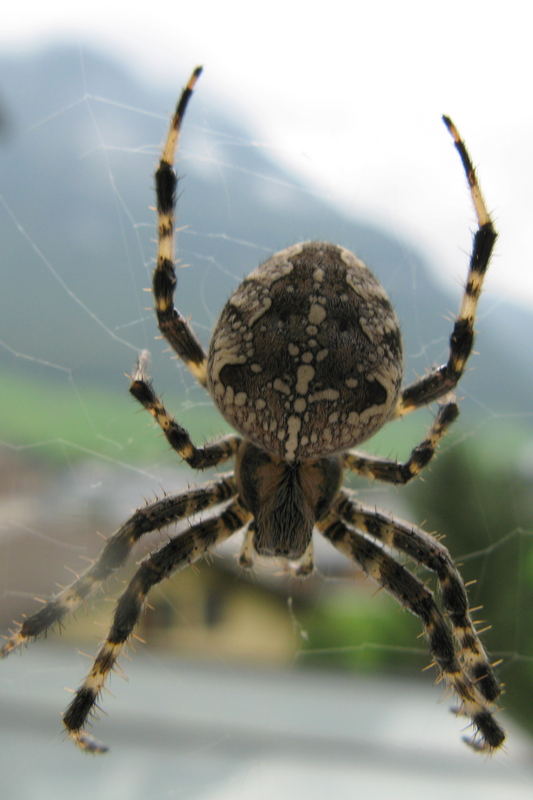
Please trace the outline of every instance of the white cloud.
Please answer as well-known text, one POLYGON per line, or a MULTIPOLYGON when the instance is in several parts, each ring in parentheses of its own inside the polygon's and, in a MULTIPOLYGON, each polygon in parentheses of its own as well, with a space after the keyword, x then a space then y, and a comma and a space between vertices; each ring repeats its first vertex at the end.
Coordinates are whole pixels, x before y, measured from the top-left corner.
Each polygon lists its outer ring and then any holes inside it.
POLYGON ((0 34, 4 47, 18 47, 53 37, 97 45, 120 58, 146 79, 180 86, 192 66, 202 61, 206 66, 200 103, 222 105, 252 126, 258 138, 269 143, 283 162, 348 211, 374 219, 401 236, 408 234, 424 249, 438 274, 456 283, 462 279, 474 218, 459 162, 439 117, 442 112, 452 115, 465 136, 500 233, 496 259, 489 277, 489 288, 533 305, 533 270, 530 263, 529 225, 533 215, 531 194, 533 119, 529 97, 533 62, 526 5, 512 0, 506 3, 452 1, 438 4, 409 0, 405 2, 346 3, 339 0, 320 5, 274 0, 264 7, 242 2, 181 4, 158 1, 133 10, 129 3, 97 0, 82 6, 52 0, 44 5, 33 1, 7 9, 0 34))

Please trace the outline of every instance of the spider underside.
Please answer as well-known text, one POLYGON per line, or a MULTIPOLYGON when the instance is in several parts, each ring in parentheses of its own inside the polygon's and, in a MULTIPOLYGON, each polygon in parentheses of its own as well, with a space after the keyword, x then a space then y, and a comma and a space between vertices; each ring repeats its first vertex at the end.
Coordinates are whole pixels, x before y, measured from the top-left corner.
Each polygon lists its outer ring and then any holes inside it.
POLYGON ((95 753, 106 751, 84 728, 108 676, 135 627, 150 589, 169 575, 197 561, 237 531, 245 531, 240 564, 251 568, 256 554, 289 560, 295 573, 304 577, 313 571, 312 533, 315 529, 421 620, 435 667, 458 698, 457 712, 470 719, 476 733, 469 742, 476 750, 493 751, 506 737, 493 715, 500 688, 471 618, 464 583, 447 549, 437 539, 421 529, 359 503, 349 490, 342 487, 344 470, 391 483, 407 483, 426 466, 459 410, 453 400, 442 403, 427 435, 402 464, 352 450, 389 421, 445 397, 457 384, 472 348, 475 311, 496 236, 469 155, 452 122, 444 116, 465 170, 478 220, 463 299, 451 336, 448 362, 402 390, 402 348, 398 320, 383 288, 363 262, 345 248, 323 242, 301 242, 277 253, 244 279, 222 310, 206 354, 189 325, 173 305, 176 282, 174 251, 176 177, 173 166, 183 116, 201 70, 197 67, 183 91, 173 117, 156 174, 158 249, 152 287, 160 332, 211 396, 226 420, 239 432, 199 448, 167 411, 146 376, 146 355, 141 353, 129 391, 152 414, 173 449, 194 469, 206 469, 234 458, 235 470, 181 495, 169 496, 138 509, 108 540, 97 562, 6 637, 2 656, 44 632, 74 610, 125 562, 135 544, 144 534, 213 508, 214 515, 189 527, 142 561, 118 602, 110 630, 90 671, 62 717, 67 731, 80 748, 95 753), (439 586, 439 599, 395 557, 395 552, 434 572, 439 586))

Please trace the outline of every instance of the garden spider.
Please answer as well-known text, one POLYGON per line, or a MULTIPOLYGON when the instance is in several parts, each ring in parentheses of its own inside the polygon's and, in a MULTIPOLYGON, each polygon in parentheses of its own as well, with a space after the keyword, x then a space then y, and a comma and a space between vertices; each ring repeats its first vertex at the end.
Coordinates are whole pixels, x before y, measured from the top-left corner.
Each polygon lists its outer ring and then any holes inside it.
POLYGON ((301 577, 313 571, 312 535, 314 528, 421 620, 433 660, 445 682, 459 697, 457 712, 469 718, 476 732, 469 742, 476 750, 491 751, 502 744, 505 734, 492 715, 500 689, 471 619, 464 583, 446 548, 430 534, 359 503, 342 484, 343 469, 391 483, 407 483, 426 466, 459 410, 453 401, 442 404, 427 435, 403 464, 350 450, 390 421, 446 396, 459 381, 472 348, 474 319, 483 279, 497 235, 484 202, 469 155, 450 118, 443 118, 457 148, 465 171, 478 220, 464 296, 451 336, 448 361, 402 390, 402 348, 397 318, 383 288, 363 263, 345 248, 322 242, 303 242, 275 254, 248 276, 230 297, 215 327, 207 356, 188 323, 173 306, 176 279, 174 259, 175 204, 177 180, 173 166, 183 116, 202 68, 195 69, 177 104, 156 174, 158 249, 152 284, 159 330, 201 385, 207 389, 224 417, 239 432, 197 448, 186 430, 171 417, 153 389, 145 371, 146 355, 141 353, 129 391, 152 414, 171 446, 192 468, 202 470, 235 458, 235 469, 200 488, 164 498, 137 510, 108 540, 97 562, 8 635, 2 655, 44 632, 74 610, 122 565, 141 536, 214 507, 214 516, 195 523, 143 560, 118 602, 110 630, 90 671, 62 717, 69 736, 84 750, 97 753, 107 750, 83 729, 108 676, 135 627, 150 589, 170 574, 197 561, 237 531, 245 531, 240 564, 251 568, 255 554, 285 559, 301 577), (436 573, 440 600, 394 556, 395 552, 436 573))

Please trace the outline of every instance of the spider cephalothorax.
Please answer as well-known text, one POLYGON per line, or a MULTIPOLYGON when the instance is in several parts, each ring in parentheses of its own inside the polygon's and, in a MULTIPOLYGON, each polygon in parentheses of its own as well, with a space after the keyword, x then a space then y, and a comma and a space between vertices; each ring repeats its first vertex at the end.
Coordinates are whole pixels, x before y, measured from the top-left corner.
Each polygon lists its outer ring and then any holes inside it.
MULTIPOLYGON (((249 442, 243 442, 237 455, 235 473, 239 494, 245 506, 254 516, 252 543, 255 551, 261 555, 281 557, 294 561, 301 560, 310 546, 314 526, 328 511, 341 483, 342 463, 339 456, 328 456, 303 462, 288 462, 271 455, 249 442)), ((246 558, 241 557, 241 564, 251 567, 246 558)))
POLYGON ((141 354, 129 390, 152 415, 175 451, 194 469, 204 469, 235 458, 235 471, 188 492, 167 496, 138 510, 111 536, 96 563, 13 631, 0 651, 3 656, 44 631, 76 608, 125 562, 135 543, 146 533, 215 508, 214 514, 190 525, 142 562, 117 604, 112 626, 89 672, 62 718, 69 734, 82 749, 95 753, 106 750, 83 729, 106 679, 134 629, 151 588, 171 574, 201 558, 236 531, 245 531, 239 563, 251 568, 256 554, 286 559, 296 574, 306 575, 313 571, 312 533, 319 532, 420 619, 436 668, 460 701, 456 712, 470 718, 476 734, 469 744, 486 752, 500 746, 506 736, 493 715, 500 688, 471 618, 465 585, 445 546, 427 532, 359 503, 341 484, 344 469, 391 483, 406 483, 426 466, 459 410, 453 400, 441 405, 429 432, 404 463, 369 456, 350 449, 367 439, 389 421, 444 397, 459 381, 472 348, 475 311, 496 236, 467 151, 449 117, 443 119, 453 138, 466 174, 478 221, 463 300, 453 328, 447 362, 403 389, 401 340, 396 316, 382 286, 356 256, 339 246, 321 242, 298 243, 274 255, 242 281, 221 312, 207 355, 184 317, 174 307, 175 280, 174 251, 176 180, 173 164, 183 116, 200 72, 197 68, 182 93, 173 117, 156 174, 159 243, 153 282, 156 315, 161 332, 201 385, 208 389, 223 415, 238 432, 203 447, 195 447, 187 431, 169 414, 146 377, 146 354, 141 354), (403 564, 406 559, 433 572, 439 585, 438 597, 403 564))

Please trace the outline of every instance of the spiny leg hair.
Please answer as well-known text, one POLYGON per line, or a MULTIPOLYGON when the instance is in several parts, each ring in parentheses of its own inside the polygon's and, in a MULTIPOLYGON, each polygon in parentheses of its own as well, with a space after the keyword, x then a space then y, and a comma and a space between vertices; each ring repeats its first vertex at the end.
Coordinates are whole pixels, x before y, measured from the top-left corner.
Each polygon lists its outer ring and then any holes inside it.
POLYGON ((194 469, 203 469, 218 465, 234 456, 241 441, 240 437, 234 434, 227 435, 218 441, 199 448, 194 446, 187 431, 174 420, 155 393, 151 383, 145 372, 145 366, 148 359, 148 351, 141 351, 129 390, 133 397, 147 409, 159 425, 172 448, 194 469))
POLYGON ((184 114, 196 83, 202 71, 202 67, 196 67, 181 95, 171 122, 155 178, 157 203, 158 227, 158 246, 156 266, 153 275, 152 286, 159 329, 164 337, 199 382, 206 387, 206 355, 190 326, 174 306, 174 295, 177 283, 174 254, 175 215, 176 201, 177 177, 173 166, 184 114))
POLYGON ((89 716, 95 707, 97 699, 104 686, 108 674, 114 667, 122 649, 132 633, 140 617, 147 594, 152 587, 175 572, 192 564, 207 554, 210 550, 246 525, 252 515, 235 499, 219 516, 196 524, 187 531, 174 537, 165 545, 142 562, 117 604, 112 625, 106 640, 99 650, 92 668, 64 714, 63 721, 69 735, 81 749, 94 753, 106 752, 107 748, 91 737, 83 728, 89 716))
POLYGON ((317 524, 322 533, 343 554, 360 565, 365 572, 409 610, 420 618, 429 643, 429 647, 446 683, 455 691, 460 700, 459 713, 470 718, 476 729, 476 735, 471 739, 464 739, 475 749, 481 751, 491 751, 501 745, 506 736, 487 707, 487 702, 463 668, 456 654, 453 638, 444 618, 436 605, 433 595, 426 586, 379 546, 341 521, 334 511, 317 524))
POLYGON ((472 162, 465 145, 452 121, 447 116, 443 116, 443 120, 453 139, 465 172, 476 214, 478 225, 474 238, 466 285, 460 309, 450 339, 450 351, 447 363, 441 366, 403 390, 395 412, 397 418, 441 397, 455 387, 464 371, 467 360, 471 352, 474 338, 474 324, 477 306, 486 270, 488 266, 497 235, 480 189, 472 162))
POLYGON ((482 696, 490 703, 496 700, 501 690, 470 616, 469 604, 465 585, 446 547, 428 533, 418 527, 407 524, 356 502, 346 491, 341 490, 335 504, 335 510, 343 521, 376 540, 389 549, 399 551, 436 574, 439 583, 443 607, 450 621, 452 632, 458 644, 458 656, 482 696))
POLYGON ((457 403, 451 402, 441 407, 425 439, 413 449, 408 460, 403 463, 373 457, 352 450, 343 455, 343 466, 363 476, 387 482, 399 484, 405 484, 420 473, 433 457, 438 444, 459 414, 457 403))
POLYGON ((237 491, 234 478, 228 475, 206 486, 177 495, 165 497, 153 503, 140 508, 108 539, 97 561, 86 570, 71 584, 63 589, 46 603, 39 611, 28 618, 7 639, 0 651, 0 656, 4 657, 21 645, 43 634, 53 625, 61 622, 66 615, 75 611, 84 600, 95 593, 109 576, 124 564, 137 541, 145 534, 160 529, 203 510, 223 503, 235 496, 237 491))

